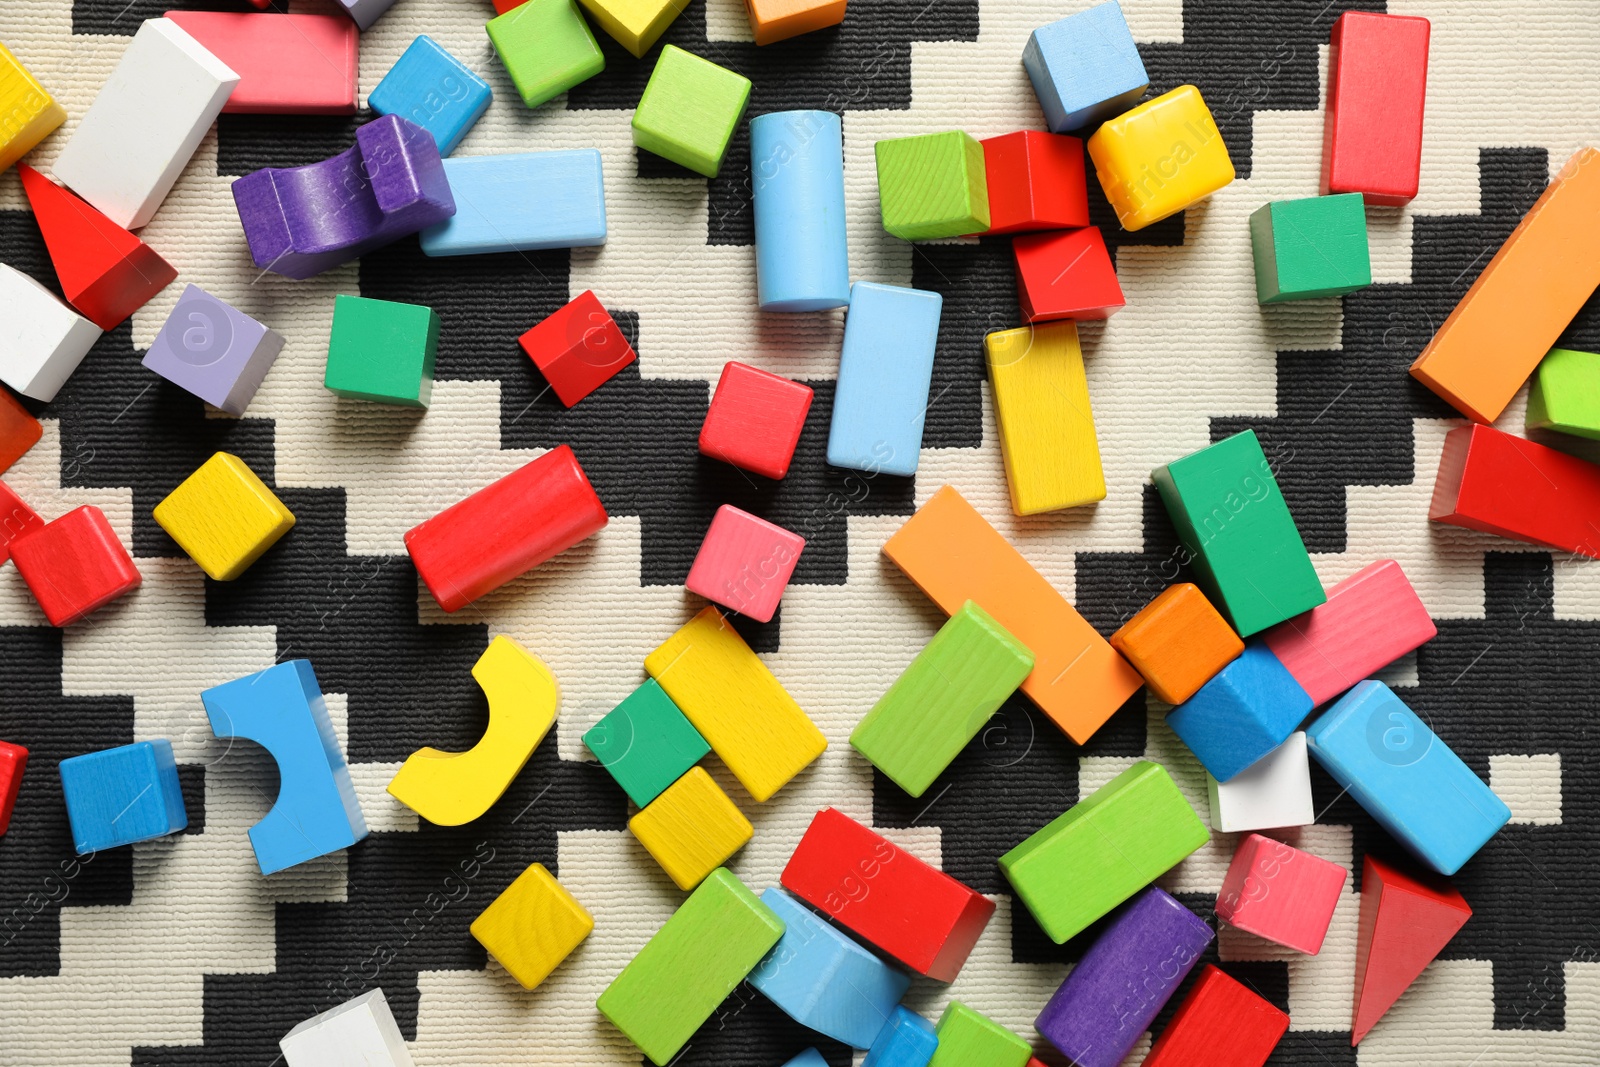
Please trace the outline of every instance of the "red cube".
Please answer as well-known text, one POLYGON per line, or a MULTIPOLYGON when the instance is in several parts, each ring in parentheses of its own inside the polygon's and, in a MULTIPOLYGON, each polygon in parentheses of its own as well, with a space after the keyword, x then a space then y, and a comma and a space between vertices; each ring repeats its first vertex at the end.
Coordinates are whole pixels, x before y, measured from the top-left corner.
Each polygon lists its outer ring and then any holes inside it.
POLYGON ((7 831, 29 754, 27 749, 21 746, 0 741, 0 835, 4 835, 7 831))
POLYGON ((733 361, 726 364, 710 404, 699 438, 700 453, 775 480, 785 478, 813 399, 813 390, 804 384, 733 361))
POLYGON ((25 532, 42 524, 42 519, 4 483, 0 481, 0 566, 10 559, 12 543, 25 532))
POLYGON ((1072 136, 1025 130, 982 141, 991 218, 990 235, 1039 230, 1086 227, 1089 221, 1083 142, 1072 136))
POLYGON ((586 291, 522 335, 519 341, 565 406, 572 407, 636 359, 636 354, 616 323, 591 291, 586 291))
POLYGON ((52 626, 60 627, 79 620, 101 607, 140 586, 141 575, 100 508, 82 506, 49 523, 34 526, 11 543, 12 559, 52 626))
POLYGON ((27 452, 42 437, 42 425, 6 390, 0 387, 0 473, 4 472, 27 452))
POLYGON ((1019 236, 1012 241, 1016 260, 1018 298, 1023 317, 1029 324, 1060 319, 1090 320, 1107 318, 1126 303, 1103 237, 1097 226, 1070 231, 1019 236))

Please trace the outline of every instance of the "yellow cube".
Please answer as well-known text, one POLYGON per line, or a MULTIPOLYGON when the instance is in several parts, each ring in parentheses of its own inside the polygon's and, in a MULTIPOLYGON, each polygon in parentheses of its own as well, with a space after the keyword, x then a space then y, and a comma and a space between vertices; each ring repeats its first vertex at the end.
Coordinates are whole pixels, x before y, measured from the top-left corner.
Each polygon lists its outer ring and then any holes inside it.
POLYGON ((590 914, 541 864, 533 863, 470 924, 471 935, 526 989, 534 989, 592 932, 594 923, 590 914))
POLYGON ((681 890, 692 890, 753 837, 753 826, 704 769, 696 765, 629 821, 629 828, 681 890))
POLYGON ((637 58, 641 58, 687 5, 690 0, 580 0, 583 5, 607 33, 637 58))
POLYGON ((0 43, 0 171, 4 171, 63 123, 67 116, 66 112, 5 46, 0 43))
POLYGON ((1012 506, 1018 516, 1057 510, 1105 499, 1106 489, 1076 323, 1068 319, 993 333, 986 336, 986 352, 1012 506))
POLYGON ((1125 230, 1137 231, 1187 208, 1229 184, 1236 175, 1224 141, 1197 87, 1185 84, 1104 123, 1088 140, 1088 150, 1105 193, 1125 230))
POLYGON ((295 525, 295 517, 242 460, 230 454, 217 452, 154 508, 153 518, 212 579, 223 581, 235 579, 295 525))

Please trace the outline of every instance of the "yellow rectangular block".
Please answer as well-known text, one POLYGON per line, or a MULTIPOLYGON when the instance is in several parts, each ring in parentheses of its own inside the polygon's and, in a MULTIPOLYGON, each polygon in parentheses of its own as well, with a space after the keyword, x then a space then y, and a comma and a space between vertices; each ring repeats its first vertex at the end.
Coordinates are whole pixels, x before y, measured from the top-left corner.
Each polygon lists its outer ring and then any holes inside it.
POLYGON ((637 58, 641 58, 687 5, 690 0, 581 0, 582 4, 600 25, 603 30, 637 58))
POLYGON ((986 337, 986 352, 1012 506, 1016 515, 1028 515, 1068 508, 1106 498, 1106 489, 1076 323, 1066 320, 992 333, 986 337))
POLYGON ((692 890, 753 837, 753 826, 703 768, 694 766, 628 822, 629 828, 681 890, 692 890))
POLYGON ((587 937, 595 925, 590 914, 541 864, 533 863, 472 922, 469 932, 526 989, 533 989, 587 937))
POLYGON ((295 517, 241 459, 219 451, 154 508, 153 518, 213 580, 234 580, 295 524, 295 517))
POLYGON ((716 608, 707 607, 646 658, 645 667, 757 802, 764 802, 825 750, 827 740, 788 693, 716 608))
POLYGON ((67 113, 6 47, 0 42, 0 171, 4 171, 29 151, 65 121, 67 113))
POLYGON ((1087 148, 1108 199, 1126 231, 1139 230, 1187 208, 1229 184, 1236 175, 1227 148, 1198 88, 1184 84, 1105 123, 1088 139, 1087 148))

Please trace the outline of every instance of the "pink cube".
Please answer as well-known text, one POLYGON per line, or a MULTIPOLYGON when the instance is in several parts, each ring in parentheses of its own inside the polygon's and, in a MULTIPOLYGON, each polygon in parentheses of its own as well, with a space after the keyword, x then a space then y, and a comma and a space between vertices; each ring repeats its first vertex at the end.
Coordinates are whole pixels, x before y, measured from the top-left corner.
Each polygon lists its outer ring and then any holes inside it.
POLYGON ((801 536, 728 504, 718 508, 685 582, 689 591, 760 622, 771 621, 806 542, 801 536))
POLYGON ((1216 916, 1238 928, 1303 953, 1319 953, 1348 873, 1342 866, 1258 834, 1250 834, 1239 844, 1216 902, 1216 916))

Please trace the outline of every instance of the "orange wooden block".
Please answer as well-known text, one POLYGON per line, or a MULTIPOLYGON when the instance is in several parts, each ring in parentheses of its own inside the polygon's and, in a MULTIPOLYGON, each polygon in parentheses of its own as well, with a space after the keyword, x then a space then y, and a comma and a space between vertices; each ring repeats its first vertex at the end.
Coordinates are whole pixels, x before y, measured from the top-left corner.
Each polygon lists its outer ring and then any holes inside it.
POLYGON ((1167 588, 1111 636, 1110 642, 1143 676, 1152 693, 1168 704, 1177 705, 1187 700, 1225 666, 1244 651, 1244 643, 1195 584, 1181 582, 1167 588))
POLYGON ((27 452, 42 437, 42 425, 6 390, 0 387, 0 474, 4 472, 27 452))
POLYGON ((846 0, 746 0, 747 13, 758 47, 841 23, 846 14, 846 0))

